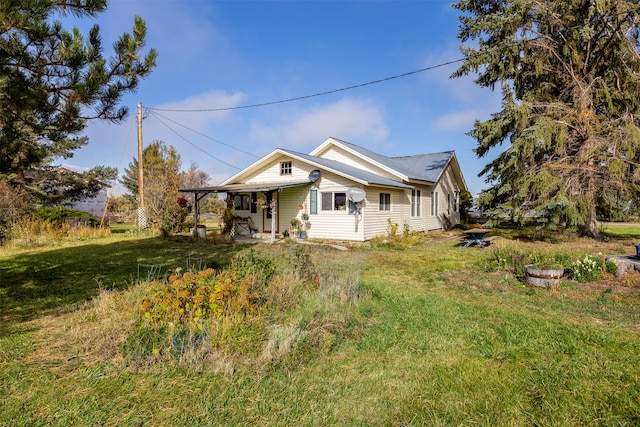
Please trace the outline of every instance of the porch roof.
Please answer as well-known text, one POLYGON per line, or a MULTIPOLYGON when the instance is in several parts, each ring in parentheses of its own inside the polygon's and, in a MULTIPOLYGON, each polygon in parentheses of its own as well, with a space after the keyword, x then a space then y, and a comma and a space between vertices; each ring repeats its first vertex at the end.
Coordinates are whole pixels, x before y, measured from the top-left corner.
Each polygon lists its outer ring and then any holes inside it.
POLYGON ((180 189, 177 191, 184 193, 209 194, 212 193, 228 193, 251 192, 256 192, 279 191, 288 188, 310 185, 313 183, 309 180, 304 181, 286 182, 262 183, 253 183, 233 184, 218 186, 184 189, 180 189))

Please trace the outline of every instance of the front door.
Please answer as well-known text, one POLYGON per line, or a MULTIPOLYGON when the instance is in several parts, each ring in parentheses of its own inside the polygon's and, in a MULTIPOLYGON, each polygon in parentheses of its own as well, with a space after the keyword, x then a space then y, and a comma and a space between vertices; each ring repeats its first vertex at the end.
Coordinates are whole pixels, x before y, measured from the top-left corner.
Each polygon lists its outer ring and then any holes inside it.
POLYGON ((278 199, 278 192, 267 192, 264 197, 267 202, 268 206, 266 209, 262 209, 263 223, 263 232, 270 233, 272 229, 272 225, 275 215, 275 232, 278 233, 279 232, 278 221, 278 217, 277 213, 278 207, 277 203, 278 199), (275 201, 275 213, 272 207, 275 201))

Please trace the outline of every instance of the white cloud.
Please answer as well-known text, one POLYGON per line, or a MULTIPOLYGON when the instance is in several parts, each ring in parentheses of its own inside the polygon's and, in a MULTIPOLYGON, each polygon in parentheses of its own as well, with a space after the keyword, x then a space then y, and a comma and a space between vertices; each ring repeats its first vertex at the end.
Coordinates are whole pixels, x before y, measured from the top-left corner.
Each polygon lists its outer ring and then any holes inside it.
POLYGON ((448 131, 461 131, 465 132, 473 127, 475 120, 480 119, 484 114, 483 112, 477 109, 467 110, 459 111, 440 116, 436 119, 434 123, 437 129, 448 131))
MULTIPOLYGON (((229 93, 217 90, 211 90, 211 91, 190 96, 183 100, 170 102, 152 107, 160 111, 151 110, 152 112, 164 117, 168 118, 186 127, 194 128, 202 133, 206 126, 216 122, 221 122, 229 119, 233 110, 227 110, 239 106, 248 96, 242 92, 229 93), (206 111, 192 112, 199 110, 208 110, 217 108, 226 109, 222 111, 206 111), (193 110, 189 112, 163 111, 163 110, 193 110)), ((171 122, 166 123, 172 127, 176 124, 171 122)), ((164 118, 159 117, 160 121, 164 118)))
POLYGON ((251 138, 269 146, 285 147, 304 151, 320 143, 330 136, 334 136, 347 140, 360 141, 365 140, 369 143, 377 143, 384 140, 389 132, 384 119, 384 109, 371 100, 359 98, 344 98, 336 102, 297 112, 288 117, 281 117, 279 123, 272 126, 256 124, 252 127, 251 138))

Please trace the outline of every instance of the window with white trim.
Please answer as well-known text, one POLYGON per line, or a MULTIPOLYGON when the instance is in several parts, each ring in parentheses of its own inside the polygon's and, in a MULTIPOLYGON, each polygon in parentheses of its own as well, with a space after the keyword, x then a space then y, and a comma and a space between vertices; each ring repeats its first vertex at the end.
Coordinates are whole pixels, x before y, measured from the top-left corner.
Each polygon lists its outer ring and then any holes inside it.
POLYGON ((347 209, 347 200, 345 192, 321 192, 321 210, 326 211, 343 211, 347 209))
POLYGON ((318 194, 317 196, 318 191, 314 189, 310 191, 310 214, 317 214, 318 212, 318 194))
POLYGON ((421 190, 412 189, 411 200, 411 216, 414 217, 420 217, 421 215, 421 190))
POLYGON ((292 163, 291 161, 287 161, 285 162, 281 162, 280 165, 280 175, 291 175, 292 173, 292 163))
POLYGON ((439 212, 438 211, 438 192, 432 192, 431 195, 431 215, 434 216, 438 216, 439 212))
POLYGON ((391 194, 389 193, 379 193, 379 210, 382 211, 390 211, 391 209, 391 194))

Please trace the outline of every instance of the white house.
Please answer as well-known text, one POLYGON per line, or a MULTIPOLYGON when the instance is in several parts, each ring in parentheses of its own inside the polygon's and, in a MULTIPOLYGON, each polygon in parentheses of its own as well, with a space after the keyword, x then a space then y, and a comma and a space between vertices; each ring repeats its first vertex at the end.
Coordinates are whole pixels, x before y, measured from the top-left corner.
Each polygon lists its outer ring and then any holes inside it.
POLYGON ((377 235, 387 234, 391 224, 397 224, 399 230, 424 231, 442 229, 449 222, 452 226, 460 222, 459 193, 468 190, 454 151, 398 157, 388 157, 335 138, 329 138, 309 154, 278 148, 217 186, 197 189, 181 189, 182 192, 194 193, 197 201, 209 193, 223 192, 234 198, 236 216, 250 219, 259 232, 271 232, 280 233, 288 229, 292 219, 300 219, 308 238, 360 241, 365 241, 377 235), (264 200, 265 209, 260 206, 264 200))

